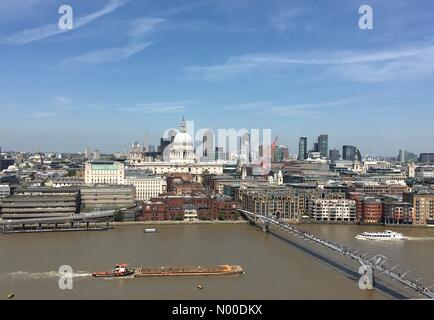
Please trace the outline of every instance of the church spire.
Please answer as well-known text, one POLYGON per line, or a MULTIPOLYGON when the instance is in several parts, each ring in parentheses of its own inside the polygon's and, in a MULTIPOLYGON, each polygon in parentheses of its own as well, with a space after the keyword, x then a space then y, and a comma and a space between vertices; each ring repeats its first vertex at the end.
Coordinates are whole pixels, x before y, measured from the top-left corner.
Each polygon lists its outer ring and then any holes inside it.
POLYGON ((182 119, 180 131, 183 133, 186 133, 186 124, 184 116, 183 117, 182 119))

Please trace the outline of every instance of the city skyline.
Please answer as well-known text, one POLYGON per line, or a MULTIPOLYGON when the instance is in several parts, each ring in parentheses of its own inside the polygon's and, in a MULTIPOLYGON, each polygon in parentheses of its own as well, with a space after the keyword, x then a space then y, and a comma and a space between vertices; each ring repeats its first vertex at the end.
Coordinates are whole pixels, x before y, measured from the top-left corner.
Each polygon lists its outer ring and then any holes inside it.
POLYGON ((166 128, 176 127, 183 116, 196 122, 199 128, 272 129, 273 135, 280 135, 279 144, 288 145, 291 154, 298 154, 299 137, 308 136, 308 150, 320 134, 329 134, 329 149, 342 149, 343 145, 356 145, 364 155, 396 156, 401 148, 416 153, 433 152, 432 117, 434 50, 430 43, 434 30, 431 21, 434 15, 434 4, 426 0, 417 3, 369 1, 374 11, 374 30, 360 30, 358 25, 360 1, 331 1, 313 6, 301 1, 273 1, 265 3, 260 1, 180 1, 175 5, 167 1, 108 0, 89 3, 71 1, 75 24, 74 31, 60 32, 56 29, 59 3, 54 1, 23 1, 19 3, 8 0, 0 3, 0 81, 1 145, 3 150, 36 151, 81 152, 88 146, 109 153, 122 150, 136 141, 143 141, 145 131, 149 130, 150 144, 156 144, 166 128))

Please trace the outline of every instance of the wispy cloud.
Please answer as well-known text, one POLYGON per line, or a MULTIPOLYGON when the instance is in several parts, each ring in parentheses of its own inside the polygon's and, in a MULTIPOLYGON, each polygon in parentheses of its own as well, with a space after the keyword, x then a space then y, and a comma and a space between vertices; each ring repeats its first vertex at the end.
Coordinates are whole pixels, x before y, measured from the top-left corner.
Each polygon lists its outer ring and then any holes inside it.
POLYGON ((127 35, 129 39, 128 43, 125 46, 106 48, 67 59, 63 62, 64 66, 70 66, 80 64, 96 64, 119 61, 122 60, 127 59, 139 53, 148 47, 153 44, 153 42, 141 40, 146 35, 159 24, 165 21, 166 19, 142 17, 132 21, 127 35))
POLYGON ((224 109, 228 111, 245 111, 256 110, 261 108, 265 108, 270 106, 270 103, 268 102, 248 102, 250 103, 245 103, 230 105, 224 106, 224 109))
POLYGON ((281 32, 285 31, 291 26, 294 24, 294 18, 298 17, 302 14, 304 13, 304 9, 300 8, 287 8, 285 9, 280 11, 270 16, 270 20, 274 28, 281 32))
MULTIPOLYGON (((2 42, 7 44, 11 44, 18 45, 26 44, 47 38, 67 31, 60 29, 57 24, 50 24, 41 27, 30 29, 20 31, 10 36, 3 39, 2 42)), ((76 18, 74 22, 74 29, 77 29, 91 22, 112 12, 126 4, 129 0, 110 0, 108 4, 102 8, 102 9, 82 17, 76 18)))
POLYGON ((78 56, 77 57, 69 58, 64 61, 64 65, 69 66, 77 64, 96 64, 108 62, 113 62, 121 60, 126 59, 142 51, 153 43, 149 42, 146 42, 144 43, 130 43, 124 47, 107 48, 96 51, 78 56))
POLYGON ((69 97, 61 95, 52 95, 50 101, 50 105, 51 103, 54 107, 67 108, 71 108, 72 103, 72 99, 69 97))
POLYGON ((317 54, 307 54, 303 57, 296 56, 269 54, 259 54, 230 57, 225 63, 216 65, 206 66, 192 66, 185 68, 188 73, 206 80, 218 80, 255 72, 267 72, 277 70, 284 70, 292 66, 298 66, 323 68, 324 71, 331 71, 340 76, 354 80, 366 82, 375 81, 385 81, 394 79, 398 76, 403 76, 407 75, 413 77, 422 76, 434 73, 434 46, 420 46, 393 50, 388 50, 371 52, 339 51, 317 54))
POLYGON ((153 29, 156 25, 165 21, 166 21, 166 19, 158 18, 152 18, 142 17, 144 18, 139 18, 134 20, 131 24, 131 29, 130 27, 129 35, 132 37, 136 37, 144 34, 153 29))
POLYGON ((48 118, 56 116, 57 114, 53 112, 39 112, 31 114, 31 117, 34 118, 48 118))
POLYGON ((340 100, 306 104, 283 105, 281 104, 276 104, 269 102, 252 102, 225 106, 224 109, 228 111, 237 111, 244 112, 248 111, 250 114, 258 116, 304 116, 311 115, 320 114, 323 109, 329 107, 345 107, 357 102, 356 99, 344 99, 340 100))
POLYGON ((308 104, 290 105, 270 106, 259 112, 261 114, 270 114, 276 116, 306 115, 320 114, 322 108, 332 107, 336 107, 347 106, 355 102, 350 99, 343 99, 345 100, 340 100, 328 102, 316 103, 308 104))
POLYGON ((144 103, 131 107, 120 107, 116 108, 117 111, 126 112, 138 113, 142 114, 163 113, 178 113, 185 112, 188 108, 185 106, 177 103, 165 102, 159 103, 144 103))

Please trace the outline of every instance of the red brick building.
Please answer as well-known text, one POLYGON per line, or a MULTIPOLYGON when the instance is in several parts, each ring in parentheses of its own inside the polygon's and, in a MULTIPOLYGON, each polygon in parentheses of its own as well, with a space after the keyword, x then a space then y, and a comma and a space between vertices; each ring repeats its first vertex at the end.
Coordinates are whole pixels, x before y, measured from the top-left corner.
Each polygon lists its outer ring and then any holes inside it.
POLYGON ((221 195, 210 197, 203 195, 177 195, 172 193, 153 198, 143 204, 143 212, 142 219, 146 221, 182 221, 187 210, 191 210, 192 207, 197 213, 197 218, 200 220, 238 220, 239 216, 236 203, 229 198, 221 195))
POLYGON ((366 224, 381 224, 383 220, 383 205, 382 200, 378 198, 366 197, 367 198, 362 198, 361 202, 362 204, 362 212, 360 222, 366 224))

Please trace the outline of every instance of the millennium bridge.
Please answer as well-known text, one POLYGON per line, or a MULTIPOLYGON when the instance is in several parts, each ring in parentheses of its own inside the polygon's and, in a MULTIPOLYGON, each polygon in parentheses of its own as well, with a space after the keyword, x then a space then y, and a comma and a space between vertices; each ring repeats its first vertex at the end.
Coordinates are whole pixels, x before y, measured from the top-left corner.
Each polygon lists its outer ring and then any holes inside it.
MULTIPOLYGON (((261 227, 264 232, 270 232, 270 227, 273 226, 284 232, 288 235, 319 246, 337 254, 339 256, 348 258, 359 263, 360 267, 358 273, 360 277, 359 282, 359 287, 364 290, 373 290, 375 285, 374 271, 382 275, 393 283, 396 283, 427 299, 434 299, 434 285, 429 284, 421 277, 415 276, 413 272, 409 271, 394 263, 388 258, 382 255, 356 250, 321 238, 315 235, 296 228, 296 227, 276 218, 272 215, 261 215, 243 210, 239 210, 242 215, 249 220, 251 224, 261 227)), ((329 260, 334 258, 327 257, 328 263, 336 266, 340 262, 329 260)), ((320 258, 320 255, 309 250, 304 251, 313 255, 320 258)), ((384 285, 380 285, 383 291, 391 291, 384 285)), ((289 242, 300 249, 304 249, 293 242, 289 242)), ((276 233, 272 235, 278 236, 276 233)), ((404 296, 399 297, 404 299, 404 296)))

